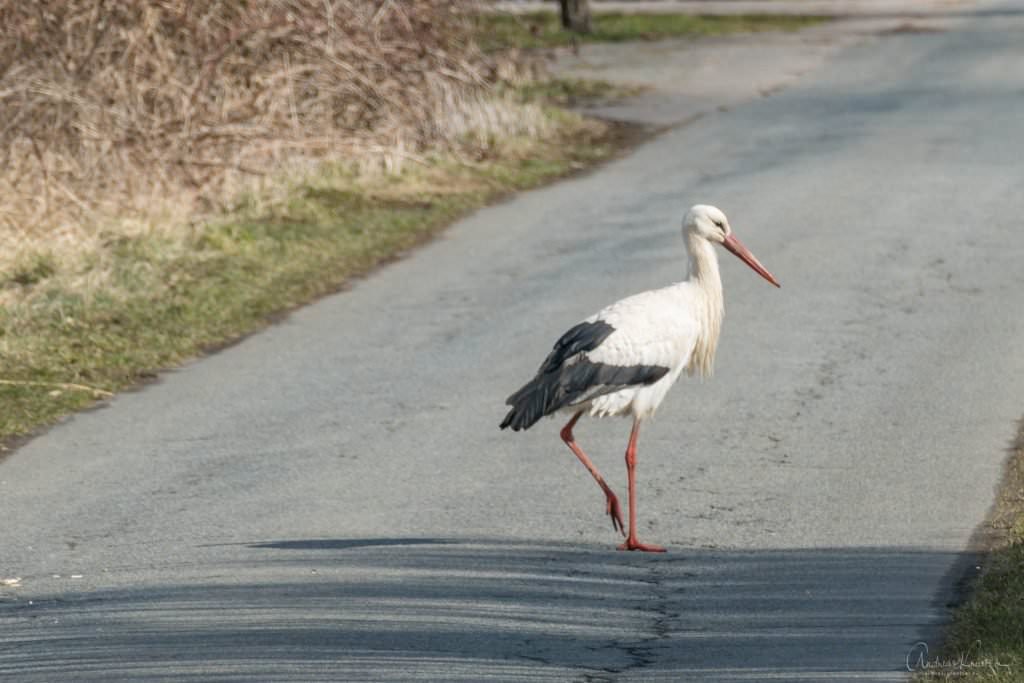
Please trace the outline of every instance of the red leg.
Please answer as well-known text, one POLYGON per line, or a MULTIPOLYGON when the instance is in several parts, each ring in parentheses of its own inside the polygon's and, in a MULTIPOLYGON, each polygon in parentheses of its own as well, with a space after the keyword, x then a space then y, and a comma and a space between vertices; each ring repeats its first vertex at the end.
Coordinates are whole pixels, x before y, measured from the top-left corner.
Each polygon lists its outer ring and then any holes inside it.
POLYGON ((626 541, 617 548, 621 550, 637 550, 647 552, 665 552, 665 548, 656 545, 641 543, 637 537, 637 498, 635 482, 635 474, 637 443, 640 421, 635 419, 634 422, 625 456, 627 468, 629 505, 629 531, 626 541))
POLYGON ((560 433, 561 437, 566 444, 589 471, 603 491, 606 497, 606 511, 612 519, 613 527, 625 536, 625 530, 619 503, 617 498, 589 458, 576 443, 572 431, 574 426, 583 413, 582 411, 576 413, 563 428, 560 433))

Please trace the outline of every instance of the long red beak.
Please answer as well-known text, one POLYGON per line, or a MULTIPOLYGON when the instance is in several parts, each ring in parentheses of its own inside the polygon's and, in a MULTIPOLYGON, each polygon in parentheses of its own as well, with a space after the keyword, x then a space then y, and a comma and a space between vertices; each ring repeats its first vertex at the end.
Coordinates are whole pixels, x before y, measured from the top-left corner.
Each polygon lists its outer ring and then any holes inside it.
POLYGON ((777 287, 782 287, 776 279, 742 243, 731 233, 723 242, 724 247, 741 259, 750 267, 768 281, 777 287))

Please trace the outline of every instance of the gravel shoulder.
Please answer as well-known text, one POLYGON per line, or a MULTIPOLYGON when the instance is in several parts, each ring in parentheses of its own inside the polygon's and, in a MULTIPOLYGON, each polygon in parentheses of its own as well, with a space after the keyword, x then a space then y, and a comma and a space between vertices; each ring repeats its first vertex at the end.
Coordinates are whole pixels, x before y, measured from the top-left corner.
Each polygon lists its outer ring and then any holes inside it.
MULTIPOLYGON (((978 4, 977 0, 626 0, 593 0, 592 7, 594 12, 691 13, 714 15, 721 14, 802 14, 827 16, 868 18, 945 17, 968 16, 978 4)), ((527 0, 498 0, 492 4, 498 11, 517 12, 551 11, 552 7, 550 3, 527 0)))
POLYGON ((853 46, 873 42, 893 33, 927 33, 947 30, 973 2, 898 3, 774 2, 767 0, 754 3, 712 1, 696 3, 657 2, 595 3, 597 10, 628 9, 635 11, 696 11, 688 5, 699 5, 701 13, 756 11, 770 13, 801 9, 803 14, 838 15, 841 9, 847 16, 796 32, 767 32, 750 41, 748 35, 655 41, 642 43, 581 45, 577 50, 559 49, 552 67, 556 74, 566 77, 599 79, 618 84, 646 86, 647 92, 624 101, 582 108, 585 113, 605 118, 663 126, 679 125, 750 100, 771 95, 798 82, 800 78, 820 68, 838 53, 853 46))

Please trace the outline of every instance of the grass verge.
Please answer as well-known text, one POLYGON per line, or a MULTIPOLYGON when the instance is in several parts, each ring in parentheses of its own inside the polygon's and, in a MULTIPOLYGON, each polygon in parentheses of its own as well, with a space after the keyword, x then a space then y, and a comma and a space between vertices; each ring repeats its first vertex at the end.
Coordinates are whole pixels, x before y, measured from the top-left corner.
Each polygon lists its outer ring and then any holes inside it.
POLYGON ((554 78, 540 81, 532 81, 516 86, 512 95, 519 101, 525 103, 534 103, 538 102, 563 107, 577 107, 612 102, 636 96, 647 90, 646 86, 639 85, 617 84, 598 79, 554 78))
POLYGON ((488 50, 546 48, 568 46, 577 43, 619 42, 641 40, 656 40, 677 37, 714 36, 727 34, 777 30, 795 31, 830 19, 818 16, 756 14, 748 15, 723 15, 598 13, 592 16, 592 33, 577 36, 563 30, 554 11, 518 14, 483 14, 478 18, 481 47, 488 50))
POLYGON ((982 573, 971 588, 969 599, 956 610, 944 644, 936 657, 918 667, 916 681, 955 681, 967 683, 1018 683, 1024 679, 1024 421, 1022 421, 989 527, 990 547, 982 573))
MULTIPOLYGON (((626 145, 635 131, 583 119, 558 109, 545 109, 550 125, 544 136, 503 140, 490 158, 469 161, 444 154, 426 158, 397 175, 361 175, 329 166, 299 181, 291 180, 273 203, 257 197, 244 198, 229 215, 194 228, 190 237, 150 231, 127 236, 117 231, 75 274, 55 278, 55 266, 47 253, 29 254, 12 273, 0 273, 0 288, 17 289, 17 303, 0 308, 0 448, 9 449, 20 437, 185 359, 259 328, 273 315, 337 289, 347 281, 427 238, 460 216, 511 191, 525 189, 594 164, 626 145), (91 288, 81 282, 101 272, 102 286, 91 288)), ((524 91, 521 98, 537 102, 543 95, 524 91)), ((578 88, 571 83, 553 88, 575 92, 578 88)), ((584 93, 606 90, 589 84, 584 93)))

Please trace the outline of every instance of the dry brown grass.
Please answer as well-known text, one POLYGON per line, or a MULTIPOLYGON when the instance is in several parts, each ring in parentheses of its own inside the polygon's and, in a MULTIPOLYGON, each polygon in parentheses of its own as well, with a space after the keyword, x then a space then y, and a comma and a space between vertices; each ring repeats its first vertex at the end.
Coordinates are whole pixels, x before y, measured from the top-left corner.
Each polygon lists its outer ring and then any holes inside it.
POLYGON ((306 170, 325 160, 366 170, 394 171, 425 153, 440 150, 471 158, 482 156, 501 137, 537 133, 547 121, 538 108, 495 96, 490 86, 513 71, 513 67, 479 51, 472 39, 471 2, 452 0, 270 0, 195 2, 188 0, 43 0, 0 5, 0 244, 0 304, 30 295, 38 281, 52 277, 79 278, 84 288, 103 280, 102 255, 109 243, 146 232, 191 240, 201 224, 195 218, 224 208, 243 191, 259 187, 267 176, 306 170))
POLYGON ((195 3, 184 0, 43 0, 33 3, 0 3, 0 328, 0 456, 13 436, 23 435, 208 348, 259 328, 273 314, 311 300, 433 234, 458 216, 510 191, 527 188, 596 162, 626 142, 611 127, 550 106, 549 90, 576 92, 580 84, 523 83, 533 69, 508 52, 483 54, 475 43, 482 25, 468 0, 263 0, 195 3))

